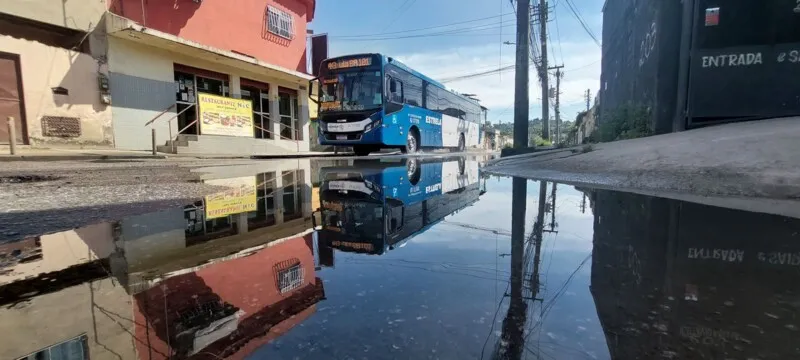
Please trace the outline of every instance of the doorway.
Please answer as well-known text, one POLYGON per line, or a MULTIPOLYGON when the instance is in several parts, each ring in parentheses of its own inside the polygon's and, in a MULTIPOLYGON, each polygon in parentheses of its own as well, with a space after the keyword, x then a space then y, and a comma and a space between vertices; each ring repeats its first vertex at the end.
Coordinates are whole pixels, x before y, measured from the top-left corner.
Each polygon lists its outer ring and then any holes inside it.
POLYGON ((11 135, 8 130, 6 119, 10 116, 14 117, 15 121, 15 136, 18 144, 27 144, 27 129, 24 111, 24 103, 21 78, 21 72, 19 55, 0 52, 0 144, 6 144, 10 143, 11 135))

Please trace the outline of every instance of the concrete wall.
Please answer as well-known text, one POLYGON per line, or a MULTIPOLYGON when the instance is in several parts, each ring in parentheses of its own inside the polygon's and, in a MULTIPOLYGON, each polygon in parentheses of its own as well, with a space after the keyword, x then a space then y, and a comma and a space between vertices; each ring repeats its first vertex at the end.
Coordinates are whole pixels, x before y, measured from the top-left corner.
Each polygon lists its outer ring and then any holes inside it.
MULTIPOLYGON (((213 61, 218 60, 219 56, 210 56, 203 58, 182 53, 182 47, 189 45, 174 44, 174 52, 112 36, 108 38, 109 48, 109 69, 111 81, 111 93, 114 100, 113 117, 116 148, 144 150, 150 148, 150 126, 156 127, 157 143, 162 145, 178 132, 177 119, 168 120, 174 117, 175 113, 174 107, 149 126, 144 125, 175 102, 174 67, 175 63, 228 74, 230 78, 230 92, 234 98, 240 93, 239 79, 243 77, 275 85, 275 91, 270 92, 271 100, 277 101, 277 86, 298 90, 298 98, 300 105, 299 121, 303 130, 303 139, 300 143, 299 151, 308 151, 308 90, 300 90, 298 85, 285 82, 260 74, 236 68, 213 61)), ((279 140, 272 143, 293 152, 298 151, 297 142, 291 141, 279 140)), ((274 129, 278 125, 273 121, 274 129)), ((270 108, 277 110, 277 105, 270 108)))
POLYGON ((41 22, 78 30, 88 31, 98 25, 107 7, 105 0, 3 0, 0 8, 0 12, 41 22))
POLYGON ((15 265, 12 271, 0 274, 0 284, 4 284, 41 274, 65 269, 69 267, 108 257, 113 251, 113 243, 110 223, 101 223, 72 230, 40 236, 42 259, 15 265))
POLYGON ((16 306, 0 308, 0 331, 3 335, 0 339, 0 359, 15 359, 84 334, 88 337, 89 357, 93 359, 137 359, 133 336, 134 326, 132 322, 132 300, 125 290, 111 279, 105 279, 70 287, 54 293, 38 296, 16 306))
MULTIPOLYGON (((31 144, 54 143, 93 145, 98 146, 113 146, 113 141, 110 107, 102 103, 98 86, 98 70, 100 66, 97 61, 87 54, 47 45, 37 42, 0 35, 0 48, 4 52, 20 55, 22 81, 28 134, 31 144), (45 137, 42 132, 42 124, 41 120, 43 116, 79 117, 81 124, 81 136, 73 138, 45 137), (69 95, 57 95, 52 92, 52 87, 63 87, 69 91, 69 95)), ((5 3, 18 3, 10 1, 5 3)))
POLYGON ((314 0, 240 0, 234 3, 228 0, 205 0, 201 2, 185 1, 149 1, 144 3, 140 0, 114 0, 110 5, 110 11, 135 21, 147 27, 220 49, 238 52, 281 67, 306 73, 306 35, 307 23, 313 19, 314 0), (293 18, 294 39, 287 39, 270 33, 267 29, 267 7, 275 7, 291 14, 293 18))

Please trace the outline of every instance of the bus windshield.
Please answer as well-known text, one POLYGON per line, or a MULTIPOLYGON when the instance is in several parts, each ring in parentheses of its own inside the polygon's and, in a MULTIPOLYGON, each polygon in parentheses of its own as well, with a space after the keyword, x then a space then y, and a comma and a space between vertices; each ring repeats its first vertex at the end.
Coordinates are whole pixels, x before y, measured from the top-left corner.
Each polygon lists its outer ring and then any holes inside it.
POLYGON ((381 72, 377 70, 361 70, 356 71, 333 73, 328 76, 322 78, 322 102, 329 103, 334 102, 338 106, 329 106, 320 108, 323 111, 334 111, 363 110, 377 108, 383 105, 382 90, 382 81, 381 72))
POLYGON ((364 201, 327 202, 323 205, 327 205, 322 211, 322 220, 324 229, 335 230, 356 238, 369 239, 378 239, 382 238, 383 212, 382 204, 364 201))

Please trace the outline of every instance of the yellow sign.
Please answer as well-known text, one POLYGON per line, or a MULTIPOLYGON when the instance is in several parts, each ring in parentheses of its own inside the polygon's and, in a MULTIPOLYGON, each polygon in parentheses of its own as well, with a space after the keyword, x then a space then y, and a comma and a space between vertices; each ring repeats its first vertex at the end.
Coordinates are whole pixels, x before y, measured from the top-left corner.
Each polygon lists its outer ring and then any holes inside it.
POLYGON ((358 58, 341 60, 337 61, 333 61, 329 62, 327 66, 329 70, 343 69, 347 68, 358 67, 370 66, 372 62, 372 57, 366 57, 364 58, 358 58))
POLYGON ((201 134, 206 135, 218 135, 248 137, 253 137, 253 123, 252 102, 248 100, 237 99, 207 94, 199 93, 198 98, 200 126, 201 134))
POLYGON ((206 196, 205 201, 205 213, 206 219, 211 219, 223 217, 230 215, 249 212, 257 210, 256 177, 254 176, 214 180, 206 180, 206 184, 228 187, 229 188, 213 195, 206 196))
POLYGON ((333 102, 322 102, 320 107, 321 111, 341 110, 342 108, 341 102, 335 101, 331 101, 333 102))
POLYGON ((343 247, 355 249, 360 250, 371 251, 375 250, 373 244, 369 243, 348 242, 342 241, 333 241, 331 245, 334 247, 343 247))

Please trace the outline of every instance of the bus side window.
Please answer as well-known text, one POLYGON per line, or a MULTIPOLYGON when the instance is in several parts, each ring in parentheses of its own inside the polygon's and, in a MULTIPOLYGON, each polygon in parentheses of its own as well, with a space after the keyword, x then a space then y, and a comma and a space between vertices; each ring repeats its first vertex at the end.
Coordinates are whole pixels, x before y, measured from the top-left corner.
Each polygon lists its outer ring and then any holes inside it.
POLYGON ((390 101, 397 103, 403 103, 403 83, 391 77, 389 79, 389 85, 390 101))

